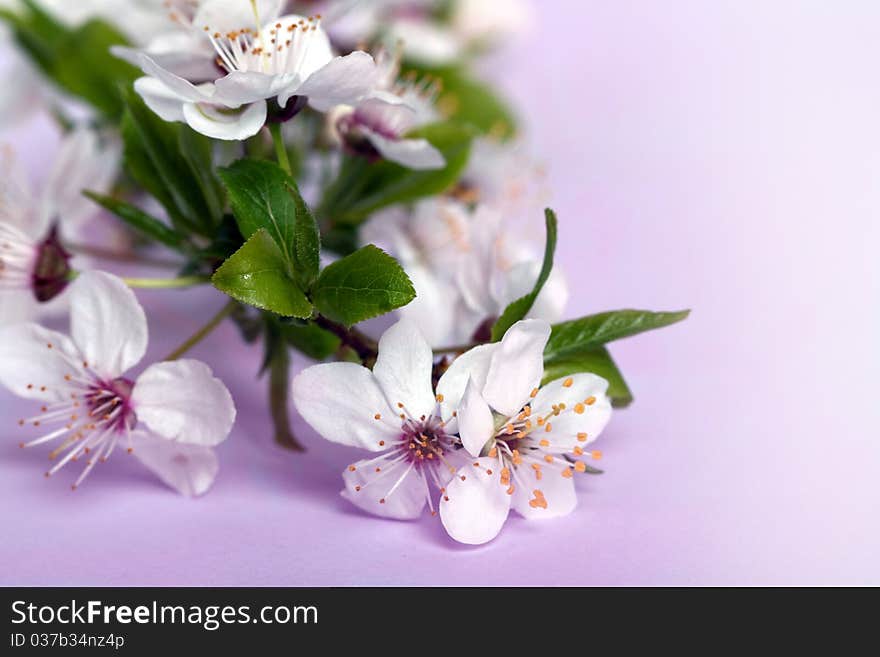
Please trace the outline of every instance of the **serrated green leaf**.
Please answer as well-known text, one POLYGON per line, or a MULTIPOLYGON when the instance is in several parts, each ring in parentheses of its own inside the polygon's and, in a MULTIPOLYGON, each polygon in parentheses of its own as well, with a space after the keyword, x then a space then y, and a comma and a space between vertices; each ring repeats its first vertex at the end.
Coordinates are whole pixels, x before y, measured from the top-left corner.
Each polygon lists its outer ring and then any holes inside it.
POLYGON ((320 237, 317 225, 308 207, 302 198, 293 179, 277 165, 268 161, 242 159, 219 171, 220 177, 227 189, 235 216, 243 236, 247 238, 260 229, 265 229, 277 244, 294 279, 303 290, 308 290, 317 277, 319 268, 320 237))
POLYGON ((623 376, 606 348, 601 346, 590 349, 586 349, 565 357, 548 357, 545 350, 544 376, 542 384, 577 373, 590 372, 602 377, 609 382, 608 394, 614 407, 627 407, 633 400, 633 396, 623 376))
POLYGON ((146 236, 175 249, 179 248, 183 242, 183 237, 160 220, 152 216, 135 206, 120 200, 85 190, 84 195, 91 199, 126 223, 146 236))
POLYGON ((561 358, 603 345, 609 342, 667 326, 681 321, 688 317, 690 310, 674 312, 655 312, 640 310, 618 310, 588 316, 554 325, 545 352, 545 358, 561 358))
POLYGON ((264 229, 260 229, 237 251, 224 262, 213 275, 212 282, 215 287, 238 301, 284 316, 307 318, 312 314, 312 307, 305 295, 288 275, 286 263, 280 250, 274 241, 264 229))
POLYGON ((415 138, 425 138, 443 154, 446 160, 446 167, 438 170, 413 170, 388 161, 371 162, 362 157, 352 156, 345 160, 335 181, 325 192, 318 214, 333 224, 358 224, 378 209, 394 204, 414 201, 424 197, 442 193, 456 183, 467 163, 474 134, 473 129, 454 123, 438 123, 421 128, 407 136, 415 138))
POLYGON ((376 246, 368 245, 326 267, 321 273, 312 291, 313 302, 320 312, 329 319, 351 326, 356 323, 391 311, 407 304, 415 297, 415 291, 409 278, 397 261, 376 246))
POLYGON ((500 340, 512 325, 526 317, 530 311, 548 278, 552 270, 557 237, 557 219, 554 212, 548 208, 545 212, 546 235, 545 250, 542 266, 532 291, 528 294, 510 303, 492 327, 491 338, 493 342, 500 340))

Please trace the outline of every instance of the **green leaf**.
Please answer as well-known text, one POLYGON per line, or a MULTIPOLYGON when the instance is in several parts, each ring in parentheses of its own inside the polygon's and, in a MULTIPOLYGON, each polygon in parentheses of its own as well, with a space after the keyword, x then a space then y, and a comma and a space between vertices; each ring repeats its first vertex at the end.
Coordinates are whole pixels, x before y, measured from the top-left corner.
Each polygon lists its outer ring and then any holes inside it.
POLYGON ((548 278, 552 270, 557 237, 557 219, 555 214, 549 207, 545 212, 546 236, 544 259, 539 275, 531 292, 524 296, 510 303, 492 327, 491 338, 493 342, 500 340, 511 326, 527 316, 548 278))
POLYGON ((209 226, 214 224, 213 219, 222 216, 225 206, 225 197, 223 188, 214 172, 214 144, 209 138, 184 125, 179 125, 178 130, 179 151, 188 165, 194 180, 198 182, 199 189, 209 209, 209 226))
POLYGON ((352 156, 345 159, 336 180, 325 192, 318 214, 333 224, 358 224, 374 211, 392 204, 408 202, 444 192, 456 183, 467 163, 474 134, 473 129, 454 123, 440 123, 422 127, 407 136, 414 138, 425 138, 443 154, 446 160, 446 167, 438 170, 413 170, 388 161, 371 162, 362 157, 352 156))
POLYGON ((293 277, 303 290, 308 290, 317 278, 319 266, 320 238, 317 225, 308 207, 302 198, 293 179, 277 165, 268 161, 242 159, 219 171, 220 177, 227 189, 234 213, 242 234, 246 239, 260 229, 266 230, 278 246, 293 277))
POLYGON ((545 350, 545 369, 542 384, 577 373, 590 372, 602 377, 609 382, 608 394, 614 407, 627 407, 633 400, 633 396, 627 384, 608 351, 605 347, 599 346, 562 357, 549 356, 545 350))
POLYGON ((311 323, 304 324, 296 323, 288 323, 282 325, 280 329, 281 334, 291 346, 314 360, 323 360, 334 354, 339 348, 341 343, 340 338, 330 332, 311 323))
POLYGON ((398 262, 376 246, 368 245, 333 263, 323 270, 312 291, 313 302, 320 312, 329 319, 351 326, 356 323, 391 311, 407 304, 415 297, 415 291, 410 280, 398 262))
POLYGON ((306 318, 312 314, 312 307, 305 295, 288 275, 286 263, 280 250, 273 240, 265 230, 261 229, 252 235, 248 241, 219 267, 212 277, 214 286, 234 299, 264 310, 268 310, 283 316, 306 318))
POLYGON ((165 122, 147 107, 133 89, 129 89, 126 95, 126 111, 123 121, 122 132, 125 148, 125 164, 133 178, 162 203, 176 227, 211 237, 221 217, 216 214, 216 201, 209 201, 203 192, 203 180, 195 174, 189 158, 194 162, 200 157, 191 151, 187 157, 181 152, 181 131, 190 129, 174 123, 165 122))
POLYGON ((654 312, 639 310, 619 310, 592 315, 554 325, 545 352, 545 358, 561 358, 600 346, 612 341, 670 325, 681 321, 688 317, 690 310, 674 312, 654 312))
POLYGON ((91 199, 126 223, 146 236, 174 249, 178 249, 184 241, 182 236, 158 219, 146 213, 137 207, 128 203, 114 198, 85 190, 84 195, 91 199))
POLYGON ((101 20, 91 20, 69 33, 59 44, 55 53, 51 76, 61 87, 85 100, 109 118, 118 119, 124 108, 120 88, 131 84, 141 74, 136 68, 110 54, 110 46, 127 44, 126 39, 114 28, 101 20))
POLYGON ((55 19, 32 0, 21 0, 21 4, 25 7, 25 11, 18 13, 6 8, 0 8, 0 18, 8 23, 18 44, 34 61, 44 74, 50 77, 55 59, 55 51, 59 42, 65 39, 69 30, 55 19))

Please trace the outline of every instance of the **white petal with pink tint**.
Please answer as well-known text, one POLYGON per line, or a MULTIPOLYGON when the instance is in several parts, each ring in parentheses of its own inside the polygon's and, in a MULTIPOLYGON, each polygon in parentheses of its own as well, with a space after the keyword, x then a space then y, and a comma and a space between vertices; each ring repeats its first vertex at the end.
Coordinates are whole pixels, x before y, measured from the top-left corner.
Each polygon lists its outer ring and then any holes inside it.
POLYGON ((304 370, 293 379, 291 390, 294 404, 302 417, 325 439, 341 444, 360 447, 373 451, 380 451, 383 447, 378 444, 382 440, 396 440, 400 434, 400 421, 397 412, 389 407, 384 394, 374 376, 368 369, 353 363, 338 362, 315 365, 304 370))
POLYGON ((492 411, 482 397, 474 381, 470 378, 457 412, 459 434, 464 448, 473 456, 479 457, 485 444, 494 436, 494 421, 492 411))
POLYGON ((512 500, 513 508, 521 515, 528 519, 548 519, 569 515, 577 507, 577 496, 573 476, 563 476, 559 469, 544 468, 540 480, 535 479, 534 471, 527 471, 521 476, 529 486, 517 485, 512 500))
POLYGON ((436 404, 432 383, 433 354, 430 347, 414 323, 404 320, 400 320, 385 331, 379 340, 377 361, 373 368, 373 375, 384 393, 389 405, 392 409, 399 409, 398 404, 404 404, 406 412, 414 418, 430 415, 436 404))
POLYGON ((507 518, 511 503, 511 495, 507 494, 508 487, 501 483, 498 460, 484 457, 475 460, 468 465, 462 466, 446 487, 446 494, 440 504, 440 517, 449 535, 457 541, 468 544, 484 544, 497 536, 507 518))
POLYGON ((441 152, 425 139, 390 139, 372 131, 367 131, 367 137, 379 153, 386 159, 411 169, 418 170, 442 169, 447 164, 441 152))
POLYGON ((437 392, 442 398, 443 419, 449 419, 458 407, 463 397, 469 380, 473 380, 477 390, 482 390, 485 385, 492 357, 498 347, 497 343, 477 346, 457 357, 438 381, 437 392))
POLYGON ((145 466, 155 474, 166 484, 185 496, 198 496, 204 494, 212 485, 219 470, 219 462, 213 449, 205 446, 174 442, 142 432, 135 432, 132 436, 133 455, 145 466))
POLYGON ((57 401, 65 396, 59 391, 67 389, 65 377, 75 371, 72 364, 81 362, 79 351, 67 336, 34 324, 29 323, 8 326, 0 329, 0 383, 17 396, 30 399, 51 400, 57 401))
POLYGON ((317 110, 324 112, 338 105, 351 105, 371 91, 375 83, 376 73, 375 63, 370 55, 359 50, 342 57, 337 57, 310 75, 303 84, 290 88, 279 95, 278 102, 283 108, 291 96, 296 95, 308 97, 310 105, 317 110))
POLYGON ((414 465, 390 454, 374 459, 363 460, 355 463, 343 472, 345 487, 341 492, 342 496, 363 510, 378 516, 401 520, 417 518, 424 509, 426 502, 426 488, 423 479, 419 477, 414 465))
POLYGON ((214 446, 225 440, 231 430, 236 414, 234 403, 226 386, 214 376, 210 367, 200 361, 188 359, 162 362, 150 366, 136 380, 132 394, 131 402, 139 421, 144 423, 151 431, 169 440, 204 446, 214 446))
POLYGON ((539 386, 543 375, 543 352, 550 335, 550 324, 542 320, 523 320, 514 324, 505 334, 492 357, 486 383, 483 389, 483 396, 493 409, 504 415, 515 416, 530 398, 530 393, 539 386))
POLYGON ((105 378, 115 378, 137 364, 145 354, 148 338, 147 322, 143 309, 132 291, 118 277, 99 271, 82 273, 70 286, 71 324, 71 337, 91 369, 105 378))
POLYGON ((267 115, 267 106, 265 101, 260 100, 244 107, 238 111, 226 111, 207 103, 187 103, 183 105, 183 114, 185 122, 193 129, 202 134, 215 139, 227 141, 241 141, 256 135, 265 124, 267 115))

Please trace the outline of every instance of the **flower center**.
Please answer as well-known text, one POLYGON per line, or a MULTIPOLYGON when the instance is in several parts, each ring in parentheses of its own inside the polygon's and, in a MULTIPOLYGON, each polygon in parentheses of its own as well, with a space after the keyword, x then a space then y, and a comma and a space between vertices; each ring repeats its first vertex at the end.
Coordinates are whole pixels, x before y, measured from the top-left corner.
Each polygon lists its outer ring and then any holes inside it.
POLYGON ((298 74, 307 62, 311 45, 320 25, 321 15, 316 15, 306 18, 287 18, 269 25, 260 30, 256 30, 246 27, 226 32, 219 31, 207 26, 202 27, 217 54, 216 64, 229 73, 254 71, 272 75, 298 74))
MULTIPOLYGON (((42 406, 38 415, 18 421, 19 426, 48 427, 50 432, 28 442, 21 442, 19 447, 31 447, 54 441, 61 443, 48 455, 53 460, 63 453, 63 457, 45 474, 48 478, 67 464, 84 456, 89 457, 86 466, 71 488, 75 489, 87 477, 96 463, 107 461, 120 439, 128 442, 128 452, 132 453, 131 434, 137 424, 137 417, 131 404, 131 398, 134 382, 125 378, 103 380, 93 374, 86 363, 74 363, 67 354, 61 356, 70 361, 73 372, 64 377, 65 384, 58 390, 29 383, 26 389, 51 395, 60 400, 42 406)), ((49 350, 57 349, 53 344, 47 344, 49 350)))
POLYGON ((451 439, 444 430, 444 423, 436 416, 432 415, 424 419, 414 420, 408 417, 403 423, 402 428, 401 447, 407 451, 409 461, 418 464, 427 461, 441 460, 444 453, 451 445, 451 439))

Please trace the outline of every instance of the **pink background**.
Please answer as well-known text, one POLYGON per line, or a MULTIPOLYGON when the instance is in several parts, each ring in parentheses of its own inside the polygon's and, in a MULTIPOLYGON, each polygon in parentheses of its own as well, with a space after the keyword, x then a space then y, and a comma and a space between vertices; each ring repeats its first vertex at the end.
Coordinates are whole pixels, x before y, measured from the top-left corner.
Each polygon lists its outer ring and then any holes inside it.
MULTIPOLYGON (((71 494, 67 475, 43 480, 45 452, 17 450, 16 420, 31 408, 0 392, 0 520, 0 584, 182 585, 549 584, 880 584, 880 417, 877 383, 880 378, 880 281, 877 248, 880 243, 880 5, 874 2, 694 1, 545 2, 531 34, 492 60, 494 75, 522 109, 536 150, 547 162, 561 225, 560 259, 574 285, 570 316, 617 307, 695 310, 688 323, 612 347, 638 398, 633 407, 616 415, 600 442, 607 474, 584 481, 579 509, 567 519, 532 524, 514 517, 497 540, 479 549, 456 546, 432 518, 410 524, 363 516, 337 496, 342 468, 357 454, 325 443, 298 422, 310 454, 300 457, 273 448, 262 383, 254 383, 257 353, 238 344, 229 325, 196 350, 231 387, 240 416, 231 439, 220 450, 222 473, 212 493, 194 502, 178 498, 122 454, 94 473, 86 486, 71 494)), ((151 313, 152 355, 160 355, 223 303, 218 292, 144 292, 151 313)), ((40 118, 1 136, 19 147, 35 179, 44 172, 57 138, 40 118)))

